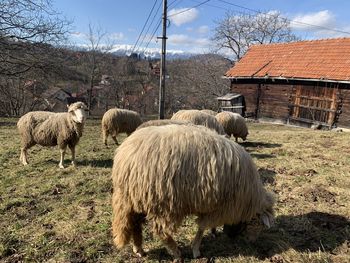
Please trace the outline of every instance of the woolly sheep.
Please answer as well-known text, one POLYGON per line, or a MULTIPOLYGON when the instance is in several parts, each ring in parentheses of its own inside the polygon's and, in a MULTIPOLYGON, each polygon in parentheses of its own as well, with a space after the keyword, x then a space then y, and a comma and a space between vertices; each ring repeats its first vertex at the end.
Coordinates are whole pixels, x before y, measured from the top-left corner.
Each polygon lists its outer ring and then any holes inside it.
POLYGON ((135 131, 138 126, 142 123, 140 116, 137 112, 125 109, 114 108, 109 110, 103 115, 102 122, 102 129, 103 141, 106 146, 108 146, 107 143, 108 136, 111 135, 112 138, 117 145, 119 144, 116 137, 120 133, 125 133, 129 136, 131 133, 135 131))
POLYGON ((202 112, 198 110, 181 110, 177 112, 172 116, 171 120, 174 120, 189 121, 197 125, 201 125, 213 130, 222 135, 226 134, 223 128, 219 122, 217 121, 215 117, 209 114, 202 112))
POLYGON ((208 114, 214 116, 218 113, 214 111, 209 109, 203 109, 201 110, 200 111, 208 114))
POLYGON ((199 246, 205 229, 212 228, 226 224, 235 224, 243 222, 257 221, 261 223, 260 231, 263 223, 268 226, 272 225, 274 199, 272 195, 264 189, 255 165, 251 157, 241 146, 209 129, 199 126, 174 125, 152 126, 143 128, 136 131, 121 144, 116 151, 112 172, 113 189, 112 204, 114 218, 112 224, 114 242, 118 248, 122 248, 132 240, 133 250, 137 255, 141 256, 145 253, 142 248, 142 224, 146 218, 153 223, 153 232, 157 233, 175 258, 181 258, 181 253, 172 236, 185 217, 192 214, 197 216, 198 231, 192 243, 193 257, 200 256, 199 246))
POLYGON ((141 124, 142 125, 138 126, 137 130, 143 128, 151 126, 160 126, 173 124, 182 125, 194 125, 194 124, 188 121, 173 120, 165 119, 160 119, 156 120, 150 120, 141 124))
POLYGON ((72 156, 72 163, 75 167, 75 147, 82 135, 83 129, 87 114, 86 115, 87 107, 83 102, 77 102, 68 106, 68 112, 62 113, 56 113, 40 111, 29 112, 20 118, 17 124, 18 129, 21 136, 21 149, 20 160, 24 165, 28 165, 27 150, 37 144, 44 146, 59 146, 61 155, 59 165, 60 168, 64 168, 63 162, 67 146, 70 148, 72 156))
POLYGON ((218 113, 215 117, 220 124, 221 124, 225 131, 228 136, 234 135, 236 142, 238 141, 238 137, 242 138, 245 142, 247 135, 248 137, 248 129, 245 120, 240 114, 226 111, 225 111, 218 113))

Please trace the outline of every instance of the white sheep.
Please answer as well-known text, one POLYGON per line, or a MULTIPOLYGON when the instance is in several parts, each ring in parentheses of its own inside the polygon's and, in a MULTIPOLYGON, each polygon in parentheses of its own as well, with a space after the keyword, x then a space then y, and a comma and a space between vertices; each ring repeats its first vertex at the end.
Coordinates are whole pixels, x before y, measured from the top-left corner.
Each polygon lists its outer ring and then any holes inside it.
POLYGON ((218 113, 214 111, 209 109, 203 109, 201 110, 200 111, 208 114, 214 116, 218 113))
POLYGON ((170 124, 162 126, 150 126, 137 130, 125 140, 116 151, 112 172, 113 189, 112 204, 114 218, 112 225, 114 242, 118 248, 122 248, 132 240, 134 252, 140 256, 144 255, 142 244, 142 224, 145 219, 153 222, 153 231, 158 234, 169 250, 177 258, 181 258, 181 253, 172 235, 181 224, 185 217, 192 214, 197 216, 198 231, 192 243, 193 257, 200 256, 199 248, 203 234, 205 230, 226 224, 232 224, 256 222, 260 222, 260 228, 254 228, 254 233, 248 233, 253 240, 265 224, 268 228, 273 222, 273 211, 274 199, 272 194, 264 189, 256 167, 250 155, 239 145, 219 134, 204 127, 193 125, 174 125, 170 124))
POLYGON ((101 127, 102 125, 102 131, 103 141, 106 146, 108 146, 107 143, 108 136, 110 135, 116 144, 118 145, 117 136, 120 133, 125 133, 129 136, 142 122, 140 116, 137 112, 125 109, 113 108, 104 113, 102 120, 101 127))
POLYGON ((87 114, 86 115, 87 108, 85 104, 81 102, 77 102, 68 106, 68 112, 64 113, 56 113, 40 111, 29 112, 21 117, 18 122, 17 125, 21 138, 21 151, 20 160, 24 165, 28 165, 27 150, 37 144, 44 146, 59 146, 61 155, 59 165, 60 168, 64 168, 63 162, 67 146, 70 148, 72 155, 72 163, 75 167, 75 147, 82 135, 83 129, 87 114))
POLYGON ((226 134, 225 133, 224 129, 214 116, 198 110, 180 110, 173 115, 171 119, 172 120, 188 121, 191 122, 196 125, 201 125, 213 130, 222 135, 226 134))
POLYGON ((164 119, 159 119, 155 120, 150 120, 141 124, 142 125, 138 126, 137 130, 143 128, 151 126, 161 126, 173 124, 182 125, 195 125, 191 122, 187 121, 174 120, 164 119))
POLYGON ((225 131, 228 136, 234 135, 236 142, 238 141, 238 137, 242 138, 245 141, 249 133, 248 134, 248 129, 245 120, 240 114, 226 111, 225 111, 218 113, 215 117, 220 124, 221 124, 225 131))

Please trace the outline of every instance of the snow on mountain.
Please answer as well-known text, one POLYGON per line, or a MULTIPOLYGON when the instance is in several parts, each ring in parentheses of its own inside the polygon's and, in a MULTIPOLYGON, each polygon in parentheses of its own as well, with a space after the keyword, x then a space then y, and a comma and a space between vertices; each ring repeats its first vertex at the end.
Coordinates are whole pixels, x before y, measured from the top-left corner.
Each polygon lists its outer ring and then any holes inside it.
MULTIPOLYGON (((133 50, 133 46, 131 45, 113 45, 113 47, 112 48, 108 48, 108 52, 118 56, 129 56, 133 53, 138 55, 142 58, 146 58, 157 59, 161 57, 161 49, 159 48, 149 48, 145 49, 133 50)), ((167 59, 187 58, 197 54, 187 52, 180 50, 171 50, 167 49, 166 54, 167 59)))

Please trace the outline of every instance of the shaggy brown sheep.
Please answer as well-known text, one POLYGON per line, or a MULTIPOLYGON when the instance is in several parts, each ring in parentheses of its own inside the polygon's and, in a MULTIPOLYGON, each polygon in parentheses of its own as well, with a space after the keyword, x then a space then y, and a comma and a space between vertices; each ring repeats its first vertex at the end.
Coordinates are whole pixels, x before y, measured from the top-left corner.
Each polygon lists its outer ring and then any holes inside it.
POLYGON ((144 254, 142 247, 142 224, 145 219, 153 222, 153 231, 158 234, 172 254, 177 258, 181 258, 181 253, 172 235, 181 224, 185 217, 192 214, 197 216, 198 231, 192 243, 193 256, 197 258, 200 254, 199 248, 203 234, 205 230, 226 224, 236 224, 242 222, 258 221, 268 226, 272 225, 274 199, 272 195, 264 189, 255 165, 249 154, 240 146, 234 142, 204 127, 199 126, 175 125, 145 127, 136 131, 121 144, 116 151, 112 172, 113 190, 112 205, 114 217, 112 225, 114 241, 118 248, 122 248, 132 240, 134 252, 140 255, 144 254))

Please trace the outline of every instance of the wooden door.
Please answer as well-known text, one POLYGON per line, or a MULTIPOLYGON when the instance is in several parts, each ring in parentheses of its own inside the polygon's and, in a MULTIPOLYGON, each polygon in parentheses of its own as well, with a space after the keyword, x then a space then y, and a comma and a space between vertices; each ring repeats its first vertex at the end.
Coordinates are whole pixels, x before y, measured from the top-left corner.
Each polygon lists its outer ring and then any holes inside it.
POLYGON ((295 88, 295 93, 291 96, 293 97, 292 102, 290 116, 289 118, 299 121, 311 123, 319 123, 328 126, 332 126, 334 122, 336 114, 337 104, 337 88, 335 87, 304 86, 298 85, 295 88))

